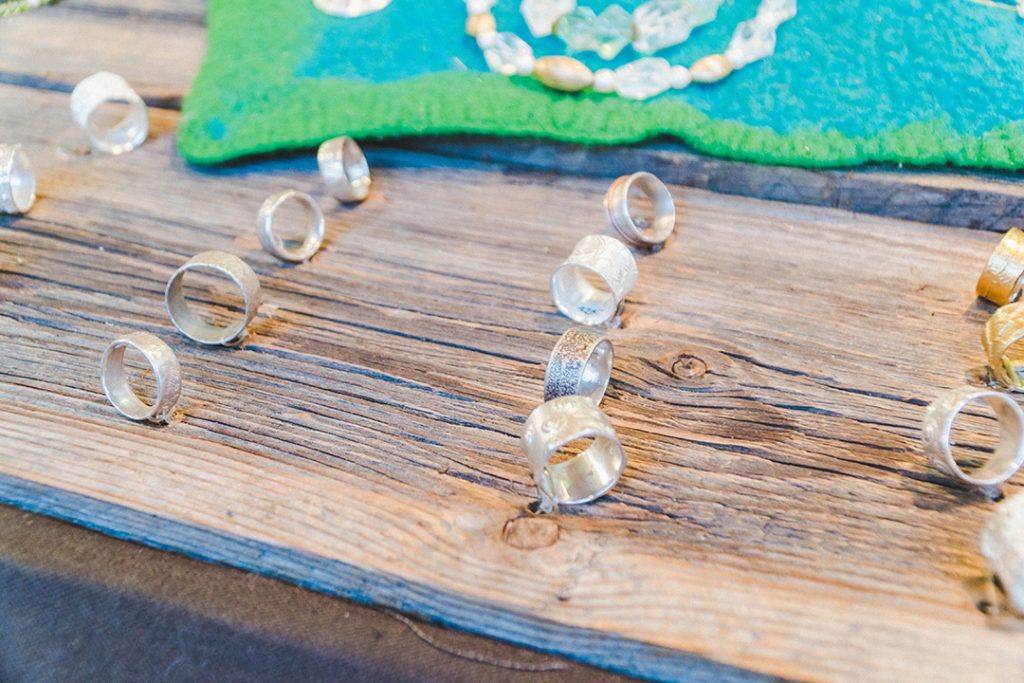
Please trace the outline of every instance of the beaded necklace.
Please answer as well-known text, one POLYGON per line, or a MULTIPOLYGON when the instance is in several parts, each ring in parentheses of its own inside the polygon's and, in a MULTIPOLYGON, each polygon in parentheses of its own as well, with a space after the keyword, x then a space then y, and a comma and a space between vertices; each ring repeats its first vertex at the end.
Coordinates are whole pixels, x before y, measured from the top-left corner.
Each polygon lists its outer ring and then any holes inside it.
MULTIPOLYGON (((532 76, 547 87, 564 92, 577 92, 590 88, 599 93, 615 93, 624 98, 643 100, 657 96, 670 89, 683 89, 693 82, 708 84, 720 81, 733 72, 774 53, 777 27, 796 16, 796 0, 761 0, 755 16, 736 27, 728 48, 724 52, 703 57, 689 67, 670 64, 666 59, 648 56, 630 62, 614 70, 606 68, 593 71, 579 60, 565 55, 535 57, 532 48, 513 32, 498 32, 491 9, 498 0, 465 0, 467 12, 466 32, 476 40, 491 71, 508 76, 532 76)), ((598 18, 591 9, 577 10, 575 0, 523 0, 521 9, 532 34, 539 37, 556 33, 574 51, 592 50, 606 58, 614 57, 630 41, 638 51, 648 54, 685 41, 693 27, 712 20, 720 2, 708 0, 651 0, 637 9, 631 17, 617 4, 605 10, 598 18), (613 15, 609 20, 601 21, 610 11, 613 15)))

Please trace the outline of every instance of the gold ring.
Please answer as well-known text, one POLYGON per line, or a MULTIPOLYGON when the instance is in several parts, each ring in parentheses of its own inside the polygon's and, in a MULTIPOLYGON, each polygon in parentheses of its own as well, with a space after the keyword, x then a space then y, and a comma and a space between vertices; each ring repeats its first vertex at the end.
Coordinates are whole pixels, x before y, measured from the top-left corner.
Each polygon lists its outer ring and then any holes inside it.
POLYGON ((1019 371, 1024 367, 1024 362, 1012 362, 1007 353, 1011 346, 1024 338, 1024 302, 1018 302, 1001 307, 991 316, 984 329, 982 336, 982 342, 994 379, 1003 386, 1012 391, 1024 391, 1024 382, 1019 371))
POLYGON ((978 280, 976 287, 977 295, 1001 306, 1016 301, 1020 298, 1024 276, 1024 231, 1012 227, 1005 234, 988 260, 978 280))

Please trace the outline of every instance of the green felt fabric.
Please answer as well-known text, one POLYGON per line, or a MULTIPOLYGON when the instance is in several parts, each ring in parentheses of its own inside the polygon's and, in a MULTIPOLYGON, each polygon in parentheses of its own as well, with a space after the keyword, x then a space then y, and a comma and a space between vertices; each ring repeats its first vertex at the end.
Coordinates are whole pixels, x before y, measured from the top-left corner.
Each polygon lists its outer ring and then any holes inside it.
MULTIPOLYGON (((997 6, 965 0, 801 0, 797 17, 780 28, 776 54, 712 86, 694 85, 642 103, 594 93, 571 95, 552 92, 527 77, 507 78, 489 73, 475 42, 463 33, 465 10, 462 0, 396 0, 382 12, 354 19, 334 18, 317 11, 310 0, 210 0, 206 59, 184 106, 179 143, 182 154, 193 163, 217 163, 245 155, 312 146, 339 133, 361 138, 465 132, 540 137, 594 144, 635 142, 658 135, 673 135, 701 152, 738 159, 807 166, 846 166, 872 161, 1018 169, 1024 166, 1024 23, 1008 4, 997 6)), ((687 43, 658 53, 673 63, 688 64, 703 55, 724 50, 736 24, 754 13, 758 0, 725 0, 716 22, 696 29, 687 43)), ((512 30, 532 44, 539 55, 565 52, 558 38, 532 39, 518 12, 518 0, 501 0, 495 10, 500 30, 512 30)), ((590 52, 578 56, 595 69, 609 64, 590 52)), ((638 57, 629 46, 611 67, 638 57)), ((600 11, 613 0, 578 0, 600 11)), ((642 0, 618 0, 630 11, 642 0)))

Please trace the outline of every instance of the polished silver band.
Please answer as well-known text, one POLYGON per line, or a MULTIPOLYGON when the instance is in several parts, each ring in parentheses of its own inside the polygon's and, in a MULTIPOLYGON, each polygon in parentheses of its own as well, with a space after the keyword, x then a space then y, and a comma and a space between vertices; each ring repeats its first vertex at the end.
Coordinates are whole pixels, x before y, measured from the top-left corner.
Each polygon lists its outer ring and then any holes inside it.
POLYGON ((100 152, 115 155, 130 152, 144 142, 148 133, 148 114, 146 104, 122 76, 107 72, 99 72, 81 81, 72 91, 70 103, 72 117, 76 124, 85 131, 94 149, 100 152), (98 125, 93 119, 93 115, 104 103, 124 103, 128 105, 128 113, 117 123, 109 128, 98 125))
POLYGON ((1015 494, 1007 497, 997 505, 985 524, 981 534, 980 549, 987 562, 991 572, 997 576, 1012 608, 1020 615, 1024 615, 1024 534, 1024 495, 1015 494))
POLYGON ((565 315, 577 323, 588 325, 596 325, 608 322, 614 318, 626 295, 635 286, 638 275, 638 268, 634 257, 627 247, 616 238, 603 235, 588 235, 579 241, 566 261, 555 270, 551 278, 552 297, 557 308, 565 315))
POLYGON ((544 401, 563 396, 579 395, 587 397, 600 404, 610 379, 614 355, 613 345, 604 335, 590 328, 574 327, 566 331, 557 342, 550 357, 545 375, 544 394, 544 401))
POLYGON ((359 145, 350 137, 344 136, 325 141, 319 148, 317 156, 319 169, 323 180, 329 192, 340 201, 348 203, 363 201, 368 195, 371 182, 369 167, 365 156, 359 145))
POLYGON ((21 214, 27 212, 35 202, 36 176, 27 156, 18 144, 0 144, 0 213, 13 214, 21 214))
POLYGON ((261 288, 255 272, 243 261, 234 255, 218 251, 207 251, 192 257, 171 276, 165 291, 165 305, 171 320, 180 332, 194 341, 205 344, 234 345, 245 337, 248 325, 255 316, 262 300, 261 288), (183 280, 185 273, 191 270, 203 270, 221 274, 231 279, 238 286, 244 301, 244 315, 239 321, 225 327, 210 325, 191 310, 184 297, 183 280))
POLYGON ((610 224, 624 241, 638 247, 651 247, 664 243, 673 232, 676 220, 676 211, 673 197, 664 183, 650 172, 639 172, 631 175, 621 177, 614 181, 608 190, 605 200, 606 213, 610 224), (630 207, 630 194, 634 188, 646 195, 653 205, 653 215, 651 219, 633 216, 630 207))
POLYGON ((180 366, 174 353, 168 345, 154 335, 144 332, 136 332, 114 339, 106 349, 101 360, 101 381, 106 395, 111 403, 120 413, 134 420, 147 420, 157 423, 168 422, 180 397, 181 381, 180 366), (129 347, 139 351, 151 367, 156 381, 156 399, 152 405, 146 404, 131 387, 125 374, 124 355, 129 347))
POLYGON ((325 225, 323 213, 316 201, 310 195, 293 189, 289 189, 272 195, 266 199, 260 208, 257 221, 257 232, 260 243, 267 252, 283 260, 296 263, 308 260, 318 251, 322 244, 325 232, 325 225), (295 248, 286 247, 282 239, 275 234, 273 224, 275 214, 280 206, 290 200, 294 200, 306 209, 308 217, 305 237, 301 245, 295 248))
POLYGON ((1024 465, 1024 413, 1010 395, 990 390, 980 390, 967 387, 944 394, 930 405, 925 414, 922 431, 922 441, 925 453, 935 468, 958 479, 963 483, 982 488, 995 487, 1007 480, 1024 465), (952 427, 956 418, 969 402, 986 402, 996 415, 1000 429, 999 441, 992 456, 984 464, 967 473, 955 460, 952 450, 952 427))
POLYGON ((528 417, 522 433, 521 442, 534 478, 540 492, 542 508, 550 508, 551 504, 578 504, 588 502, 602 496, 617 483, 627 463, 627 457, 613 428, 593 400, 583 396, 564 396, 542 403, 528 417), (592 440, 587 448, 567 460, 553 464, 548 463, 560 450, 575 441, 584 439, 592 440))

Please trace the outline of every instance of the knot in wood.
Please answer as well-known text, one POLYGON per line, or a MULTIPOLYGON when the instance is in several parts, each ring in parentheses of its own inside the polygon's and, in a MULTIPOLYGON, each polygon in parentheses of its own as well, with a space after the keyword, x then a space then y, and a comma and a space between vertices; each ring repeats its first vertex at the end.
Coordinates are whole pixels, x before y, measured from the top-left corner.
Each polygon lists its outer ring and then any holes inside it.
POLYGON ((555 521, 549 518, 530 516, 524 516, 508 520, 504 526, 502 533, 503 541, 510 546, 525 550, 531 550, 551 546, 558 540, 560 531, 559 526, 555 521))
POLYGON ((668 365, 672 374, 679 379, 690 380, 698 379, 702 377, 708 372, 709 368, 707 362, 695 355, 685 352, 681 352, 670 358, 668 365))

